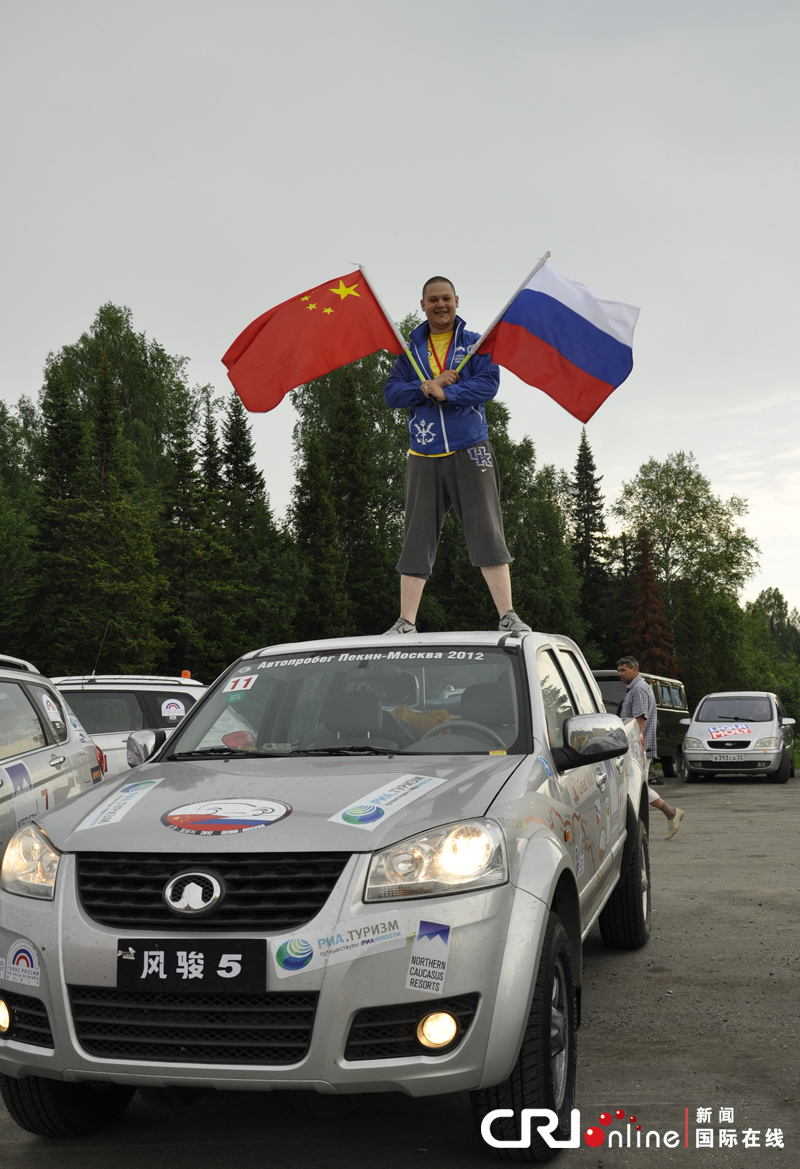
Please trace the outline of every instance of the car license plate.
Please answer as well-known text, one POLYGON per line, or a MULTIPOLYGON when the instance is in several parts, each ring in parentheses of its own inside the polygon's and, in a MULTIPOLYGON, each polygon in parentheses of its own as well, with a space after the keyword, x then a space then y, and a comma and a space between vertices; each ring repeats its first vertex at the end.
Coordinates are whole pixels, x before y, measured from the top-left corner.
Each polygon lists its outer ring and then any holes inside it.
POLYGON ((716 753, 712 757, 714 761, 741 762, 745 759, 741 754, 716 753))
POLYGON ((197 993, 265 993, 267 977, 267 940, 249 939, 145 939, 119 939, 117 957, 117 989, 197 993))

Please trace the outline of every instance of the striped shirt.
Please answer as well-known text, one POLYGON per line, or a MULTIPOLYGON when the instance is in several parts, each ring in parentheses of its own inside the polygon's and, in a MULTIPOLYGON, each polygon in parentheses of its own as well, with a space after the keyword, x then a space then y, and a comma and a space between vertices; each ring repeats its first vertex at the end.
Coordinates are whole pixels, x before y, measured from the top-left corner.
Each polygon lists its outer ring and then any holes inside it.
POLYGON ((657 716, 655 699, 651 687, 639 673, 627 686, 626 693, 618 710, 619 718, 645 718, 644 731, 645 752, 648 758, 654 758, 657 753, 657 716))

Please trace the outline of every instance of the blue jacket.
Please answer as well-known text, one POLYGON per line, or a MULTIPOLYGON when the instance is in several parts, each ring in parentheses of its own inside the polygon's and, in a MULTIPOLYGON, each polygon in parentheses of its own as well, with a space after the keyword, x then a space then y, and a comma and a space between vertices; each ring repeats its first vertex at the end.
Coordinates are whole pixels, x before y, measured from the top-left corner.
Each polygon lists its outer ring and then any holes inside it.
MULTIPOLYGON (((444 454, 472 446, 488 438, 488 428, 483 403, 494 398, 499 390, 499 369, 488 355, 474 354, 460 373, 458 382, 446 388, 447 402, 427 398, 420 388, 420 380, 405 354, 399 357, 384 388, 385 401, 390 408, 410 408, 409 429, 411 451, 427 455, 444 454)), ((456 317, 454 334, 445 368, 456 368, 467 352, 467 347, 479 339, 480 334, 467 331, 463 319, 456 317)), ((411 351, 424 374, 431 379, 435 376, 428 362, 428 342, 430 327, 426 320, 410 334, 411 351)))

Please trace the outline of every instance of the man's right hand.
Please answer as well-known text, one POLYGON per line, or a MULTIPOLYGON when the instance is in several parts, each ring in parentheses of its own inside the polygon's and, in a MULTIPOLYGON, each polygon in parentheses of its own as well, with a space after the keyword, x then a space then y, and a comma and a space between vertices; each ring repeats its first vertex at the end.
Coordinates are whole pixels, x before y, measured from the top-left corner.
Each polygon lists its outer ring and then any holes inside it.
POLYGON ((421 384, 421 388, 424 394, 428 397, 437 400, 447 400, 444 391, 445 389, 459 380, 459 374, 454 370, 449 369, 444 371, 434 379, 429 379, 421 384))

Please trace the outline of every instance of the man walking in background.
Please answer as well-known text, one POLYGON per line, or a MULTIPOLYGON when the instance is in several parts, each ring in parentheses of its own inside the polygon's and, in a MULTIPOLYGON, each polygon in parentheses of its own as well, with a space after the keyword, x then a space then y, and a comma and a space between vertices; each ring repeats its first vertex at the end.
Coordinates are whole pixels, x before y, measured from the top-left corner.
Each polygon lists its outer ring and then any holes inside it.
POLYGON ((488 355, 474 354, 458 374, 456 368, 480 335, 467 331, 463 320, 455 314, 459 303, 452 281, 438 275, 425 282, 420 305, 427 319, 410 334, 410 346, 419 368, 428 375, 421 383, 407 355, 400 356, 384 388, 385 401, 390 408, 410 408, 409 426, 410 442, 406 474, 404 547, 396 568, 401 575, 400 617, 387 633, 415 633, 417 612, 426 580, 430 576, 446 514, 451 506, 464 533, 472 564, 481 569, 497 608, 502 632, 531 631, 513 610, 509 565, 511 557, 505 542, 499 495, 499 472, 489 439, 484 403, 496 397, 499 386, 499 370, 488 355))
MULTIPOLYGON (((626 684, 626 693, 617 711, 620 718, 635 718, 642 733, 649 780, 649 772, 657 751, 657 713, 655 700, 650 685, 641 677, 637 660, 632 655, 620 658, 617 665, 618 678, 626 684)), ((669 825, 666 839, 670 839, 678 832, 684 811, 667 803, 654 792, 648 783, 648 791, 649 803, 663 813, 669 821, 669 825)))

